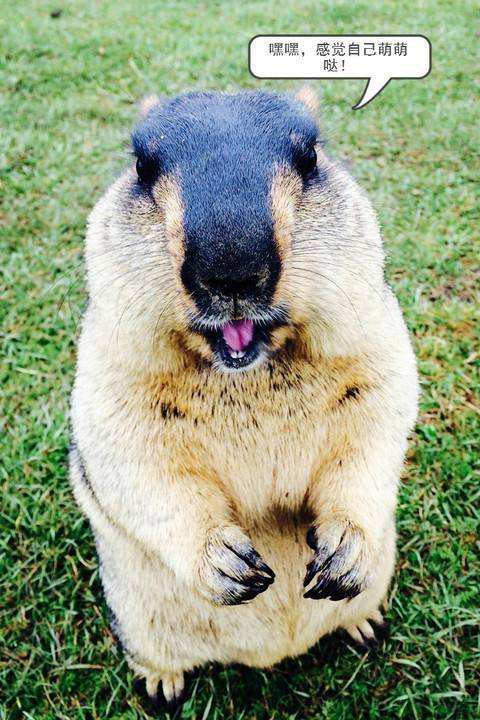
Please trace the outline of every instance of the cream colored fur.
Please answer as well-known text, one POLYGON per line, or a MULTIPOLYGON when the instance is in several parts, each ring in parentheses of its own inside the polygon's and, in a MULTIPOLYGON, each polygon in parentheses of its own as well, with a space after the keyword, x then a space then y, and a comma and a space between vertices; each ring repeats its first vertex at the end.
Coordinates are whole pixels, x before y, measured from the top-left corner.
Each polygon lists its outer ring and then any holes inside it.
POLYGON ((151 696, 160 680, 167 700, 180 695, 184 672, 210 661, 265 667, 305 651, 327 633, 343 626, 358 640, 373 632, 368 620, 380 620, 379 606, 385 599, 394 565, 396 496, 408 435, 416 416, 417 378, 414 357, 398 303, 383 278, 383 252, 378 226, 369 202, 348 174, 323 157, 330 178, 327 187, 294 200, 279 292, 292 313, 290 330, 276 333, 278 351, 254 370, 226 375, 211 367, 207 345, 187 332, 188 297, 183 293, 171 247, 179 220, 168 213, 181 212, 181 199, 174 190, 155 207, 130 198, 135 172, 129 169, 99 201, 90 218, 86 244, 89 302, 83 322, 72 406, 74 445, 71 456, 71 478, 76 498, 95 532, 105 594, 131 667, 146 680, 151 696), (364 590, 354 599, 337 601, 304 599, 302 586, 306 564, 314 556, 304 537, 312 522, 322 540, 334 549, 342 536, 352 538, 344 569, 354 565, 364 590), (223 544, 240 542, 246 535, 276 574, 275 583, 247 605, 225 606, 215 604, 222 592, 211 564, 221 562, 223 544))

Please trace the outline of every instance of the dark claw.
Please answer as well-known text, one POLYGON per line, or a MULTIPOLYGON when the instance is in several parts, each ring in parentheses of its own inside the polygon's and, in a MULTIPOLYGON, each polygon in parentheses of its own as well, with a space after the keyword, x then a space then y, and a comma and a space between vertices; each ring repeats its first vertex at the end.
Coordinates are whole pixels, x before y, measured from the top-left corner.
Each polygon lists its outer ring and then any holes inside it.
POLYGON ((266 591, 273 581, 272 578, 263 576, 241 581, 241 582, 222 573, 221 574, 225 579, 226 585, 225 592, 221 600, 222 604, 227 605, 234 605, 241 604, 256 597, 258 595, 266 591))
POLYGON ((307 565, 307 572, 303 583, 305 588, 309 584, 316 574, 322 571, 327 571, 331 565, 333 561, 336 552, 324 559, 320 559, 316 557, 311 561, 307 565))
POLYGON ((369 620, 370 623, 374 630, 376 639, 378 640, 378 643, 381 643, 388 638, 389 632, 389 626, 388 622, 384 621, 381 623, 377 623, 373 620, 369 620))
POLYGON ((317 561, 314 559, 307 564, 307 571, 303 583, 305 588, 312 580, 317 573, 319 569, 317 561))
POLYGON ((374 650, 378 648, 379 646, 379 642, 376 637, 369 638, 365 637, 362 632, 363 641, 364 640, 363 644, 366 649, 369 650, 374 650))
POLYGON ((242 604, 248 601, 253 599, 263 591, 255 588, 251 588, 238 595, 234 602, 227 604, 242 604))
POLYGON ((369 642, 361 641, 363 642, 353 641, 355 646, 361 651, 364 652, 369 652, 373 649, 374 649, 369 642))
POLYGON ((323 574, 325 575, 320 576, 315 584, 304 595, 304 597, 313 598, 318 599, 322 597, 327 597, 332 589, 340 589, 335 586, 336 580, 331 578, 331 576, 327 573, 323 574))
POLYGON ((353 585, 335 592, 330 595, 330 600, 335 601, 346 599, 351 599, 356 596, 361 592, 361 588, 357 585, 353 585))
POLYGON ((180 717, 181 713, 181 709, 186 699, 187 693, 185 688, 180 695, 174 698, 170 702, 165 701, 165 708, 167 713, 172 720, 176 720, 180 717))
POLYGON ((340 544, 332 553, 330 548, 326 545, 319 547, 316 537, 314 526, 307 531, 306 538, 307 543, 311 549, 315 551, 315 556, 306 566, 306 573, 303 584, 305 588, 313 579, 316 574, 322 571, 326 571, 330 568, 337 558, 341 557, 342 553, 342 548, 340 544))
POLYGON ((269 576, 272 582, 275 578, 275 574, 273 570, 260 558, 257 562, 257 563, 256 567, 263 572, 269 576))
MULTIPOLYGON (((364 652, 374 651, 379 649, 380 643, 379 639, 376 637, 368 638, 360 631, 362 638, 361 642, 357 640, 353 640, 353 642, 358 648, 364 652)), ((352 638, 348 641, 351 642, 352 638)))
POLYGON ((303 597, 307 599, 320 599, 320 597, 317 590, 316 591, 316 586, 311 587, 308 591, 304 593, 303 597))
POLYGON ((262 589, 254 588, 244 589, 236 593, 231 593, 223 599, 223 604, 230 606, 243 604, 255 598, 259 594, 260 594, 268 588, 264 587, 262 589))
POLYGON ((245 604, 251 600, 252 600, 262 593, 266 590, 268 586, 265 587, 261 589, 257 589, 253 588, 250 591, 244 594, 241 600, 238 604, 245 604))
POLYGON ((187 687, 185 687, 180 695, 167 702, 163 694, 160 682, 158 686, 155 697, 150 697, 146 690, 145 683, 145 679, 141 678, 135 678, 133 685, 134 691, 140 695, 144 708, 150 716, 158 717, 161 712, 162 716, 166 712, 172 718, 179 718, 179 711, 186 699, 187 693, 187 687))
POLYGON ((306 534, 306 541, 310 548, 315 551, 317 549, 316 536, 314 526, 310 527, 306 534))
POLYGON ((260 588, 267 589, 274 581, 273 577, 256 574, 251 577, 243 577, 241 578, 229 575, 221 570, 218 570, 219 574, 235 585, 242 586, 248 588, 260 588))
POLYGON ((267 589, 273 582, 273 578, 269 577, 259 576, 261 577, 257 576, 249 579, 243 579, 240 583, 247 587, 252 589, 256 588, 259 589, 259 593, 260 592, 267 589))
POLYGON ((263 560, 257 551, 253 548, 249 547, 244 550, 233 547, 227 544, 227 547, 238 557, 244 560, 251 568, 255 568, 268 575, 273 580, 275 577, 275 573, 263 560))
POLYGON ((330 599, 334 601, 338 601, 344 599, 354 597, 360 593, 361 589, 356 583, 352 584, 350 576, 350 572, 337 578, 331 578, 328 574, 320 578, 316 584, 308 591, 304 595, 305 598, 314 599, 330 599))

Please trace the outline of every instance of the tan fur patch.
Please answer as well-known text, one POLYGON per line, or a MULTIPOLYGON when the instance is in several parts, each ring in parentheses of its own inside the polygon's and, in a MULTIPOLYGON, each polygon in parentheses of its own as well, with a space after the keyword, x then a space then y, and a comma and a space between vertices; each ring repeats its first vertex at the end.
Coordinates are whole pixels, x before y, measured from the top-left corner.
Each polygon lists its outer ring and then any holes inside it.
POLYGON ((153 189, 153 194, 155 201, 160 208, 164 217, 165 234, 169 253, 173 266, 175 282, 181 293, 182 301, 187 308, 194 308, 193 301, 185 290, 180 276, 182 265, 184 260, 186 243, 184 225, 184 208, 180 185, 175 175, 171 174, 162 177, 155 185, 153 189))
POLYGON ((311 87, 307 86, 303 86, 296 94, 296 99, 302 103, 311 114, 316 115, 319 109, 319 102, 317 96, 311 87))
POLYGON ((165 220, 165 227, 168 249, 170 254, 174 261, 175 268, 178 269, 183 260, 185 247, 184 218, 184 209, 180 186, 176 177, 172 174, 163 176, 155 185, 153 189, 153 196, 157 204, 162 210, 165 220))
POLYGON ((152 94, 142 99, 140 103, 140 113, 141 117, 145 117, 154 106, 158 104, 159 100, 159 96, 152 94))
POLYGON ((287 341, 293 339, 295 335, 295 330, 293 326, 287 325, 288 326, 283 326, 276 329, 271 333, 271 342, 270 342, 272 350, 278 350, 284 346, 287 341))
POLYGON ((210 346, 203 336, 189 331, 185 328, 183 333, 177 332, 172 334, 172 341, 176 346, 185 366, 194 367, 198 365, 200 357, 204 360, 211 360, 212 356, 212 352, 210 346))
MULTIPOLYGON (((290 253, 292 232, 294 227, 296 211, 301 199, 302 185, 300 178, 286 166, 278 166, 273 177, 270 195, 270 199, 274 230, 274 237, 282 268, 290 253)), ((281 272, 273 298, 275 304, 285 295, 283 272, 281 272)))
POLYGON ((281 260, 283 261, 290 247, 291 239, 291 234, 295 220, 295 213, 301 198, 302 184, 300 178, 289 168, 285 166, 280 166, 276 171, 273 180, 271 190, 271 205, 274 227, 274 237, 281 260))

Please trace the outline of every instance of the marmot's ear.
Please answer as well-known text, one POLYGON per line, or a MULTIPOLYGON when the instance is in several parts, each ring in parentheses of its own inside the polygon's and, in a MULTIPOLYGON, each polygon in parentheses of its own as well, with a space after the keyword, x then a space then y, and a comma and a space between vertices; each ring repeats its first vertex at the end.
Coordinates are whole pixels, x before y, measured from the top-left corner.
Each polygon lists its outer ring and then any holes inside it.
POLYGON ((139 104, 140 116, 141 118, 145 118, 152 108, 161 103, 161 99, 158 95, 153 94, 148 96, 147 96, 141 100, 139 104))
POLYGON ((319 108, 319 102, 318 98, 316 94, 310 86, 303 86, 295 95, 296 99, 303 104, 310 113, 315 116, 318 114, 319 108))

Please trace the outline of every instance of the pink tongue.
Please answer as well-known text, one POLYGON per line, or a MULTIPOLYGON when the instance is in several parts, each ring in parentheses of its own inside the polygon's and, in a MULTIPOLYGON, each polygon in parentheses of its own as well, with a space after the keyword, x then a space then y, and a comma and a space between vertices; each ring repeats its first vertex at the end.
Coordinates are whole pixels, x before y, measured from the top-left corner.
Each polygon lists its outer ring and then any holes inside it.
POLYGON ((253 322, 250 320, 242 320, 229 323, 222 327, 223 338, 230 349, 236 351, 243 351, 249 344, 253 337, 253 322))

